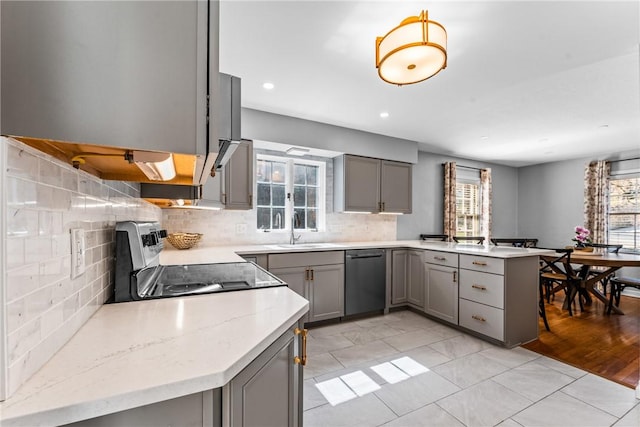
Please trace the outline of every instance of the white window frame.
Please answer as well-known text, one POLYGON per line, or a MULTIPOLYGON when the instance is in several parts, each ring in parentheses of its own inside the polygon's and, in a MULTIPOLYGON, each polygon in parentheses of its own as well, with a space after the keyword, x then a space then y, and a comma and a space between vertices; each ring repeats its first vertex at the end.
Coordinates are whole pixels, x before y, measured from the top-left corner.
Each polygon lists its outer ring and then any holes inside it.
MULTIPOLYGON (((632 211, 628 212, 612 213, 610 208, 611 204, 611 199, 609 198, 607 209, 608 222, 607 237, 607 242, 614 244, 619 242, 617 240, 611 239, 611 223, 612 225, 611 217, 617 215, 631 215, 634 217, 634 221, 636 229, 640 226, 640 210, 637 212, 632 211)), ((640 173, 624 173, 616 174, 612 173, 609 180, 609 188, 608 190, 610 194, 612 180, 613 181, 631 179, 636 179, 640 181, 640 173)), ((634 247, 625 246, 620 250, 621 252, 640 253, 640 238, 637 237, 637 233, 634 233, 634 247)), ((638 195, 640 198, 640 187, 638 190, 638 195)), ((640 182, 637 184, 640 186, 640 182)))
MULTIPOLYGON (((295 228, 295 232, 319 232, 326 231, 326 195, 327 191, 326 180, 326 163, 322 161, 313 160, 295 157, 291 157, 257 153, 255 161, 262 160, 286 163, 285 176, 285 194, 291 194, 291 200, 285 199, 285 209, 284 228, 280 229, 262 229, 258 228, 257 217, 254 225, 258 232, 290 233, 292 223, 294 182, 294 164, 303 165, 316 166, 319 168, 318 187, 318 205, 316 221, 317 228, 312 229, 308 228, 301 229, 295 228)), ((254 178, 254 194, 256 194, 256 214, 258 209, 257 198, 257 172, 254 178)))

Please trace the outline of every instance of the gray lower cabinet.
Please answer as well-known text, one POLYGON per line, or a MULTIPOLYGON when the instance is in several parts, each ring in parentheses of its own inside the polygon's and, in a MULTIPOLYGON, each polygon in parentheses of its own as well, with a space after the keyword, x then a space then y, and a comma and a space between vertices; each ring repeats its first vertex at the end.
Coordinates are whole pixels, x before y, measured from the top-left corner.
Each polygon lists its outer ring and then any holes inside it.
POLYGON ((538 256, 501 259, 470 255, 460 255, 460 325, 468 329, 501 342, 507 347, 511 347, 534 340, 538 335, 538 260, 538 256))
POLYGON ((295 363, 294 358, 300 355, 298 340, 293 327, 269 347, 223 388, 223 425, 227 426, 242 427, 258 426, 263 427, 293 427, 302 425, 302 405, 303 391, 302 382, 303 378, 302 365, 295 363))
POLYGON ((405 304, 407 301, 407 266, 408 250, 402 249, 397 250, 391 250, 392 261, 391 259, 392 266, 391 289, 391 305, 405 304))
POLYGON ((313 252, 274 254, 270 254, 268 258, 269 271, 287 283, 290 288, 305 298, 309 300, 309 314, 304 318, 304 322, 312 322, 337 318, 344 316, 344 251, 328 251, 326 252, 313 252))
POLYGON ((69 424, 66 426, 81 427, 126 427, 130 426, 143 427, 154 427, 164 425, 171 425, 189 427, 207 427, 220 426, 222 421, 221 412, 221 388, 185 396, 135 408, 69 424))
POLYGON ((425 252, 425 304, 424 309, 425 313, 439 318, 456 325, 458 324, 458 254, 433 251, 429 250, 425 252))
POLYGON ((425 273, 423 257, 423 250, 409 250, 407 258, 407 270, 408 274, 407 279, 407 301, 414 306, 423 310, 424 304, 424 281, 425 273))
POLYGON ((253 262, 266 270, 268 270, 268 255, 266 254, 244 254, 240 256, 247 261, 253 262))

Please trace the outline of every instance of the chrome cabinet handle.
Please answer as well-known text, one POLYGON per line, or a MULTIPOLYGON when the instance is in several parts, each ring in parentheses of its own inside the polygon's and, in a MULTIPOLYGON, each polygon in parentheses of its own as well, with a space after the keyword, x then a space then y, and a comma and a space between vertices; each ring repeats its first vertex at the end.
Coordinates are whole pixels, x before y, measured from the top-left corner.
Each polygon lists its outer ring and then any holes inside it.
POLYGON ((484 291, 488 290, 487 289, 486 287, 481 285, 474 284, 473 283, 472 288, 484 291))
POLYGON ((296 336, 301 335, 302 341, 302 356, 294 356, 294 363, 299 365, 305 366, 307 362, 307 337, 308 329, 295 328, 294 333, 296 336))

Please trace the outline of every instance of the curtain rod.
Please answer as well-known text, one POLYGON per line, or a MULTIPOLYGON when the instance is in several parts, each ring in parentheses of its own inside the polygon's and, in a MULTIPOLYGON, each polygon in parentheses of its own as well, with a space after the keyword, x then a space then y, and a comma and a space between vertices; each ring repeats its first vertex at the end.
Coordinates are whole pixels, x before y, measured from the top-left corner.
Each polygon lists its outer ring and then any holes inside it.
POLYGON ((486 168, 480 168, 468 166, 460 165, 456 165, 456 167, 461 168, 476 170, 480 171, 484 169, 486 168))

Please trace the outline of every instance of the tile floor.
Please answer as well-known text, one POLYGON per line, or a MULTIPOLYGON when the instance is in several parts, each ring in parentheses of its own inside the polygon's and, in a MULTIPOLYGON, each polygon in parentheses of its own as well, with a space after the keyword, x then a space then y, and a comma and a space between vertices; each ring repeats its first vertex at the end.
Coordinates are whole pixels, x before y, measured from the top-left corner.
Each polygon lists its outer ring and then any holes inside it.
POLYGON ((304 423, 305 427, 364 426, 571 426, 640 426, 640 403, 633 390, 522 348, 506 349, 493 345, 409 311, 400 311, 385 315, 309 329, 308 348, 308 363, 305 369, 304 394, 304 423))

